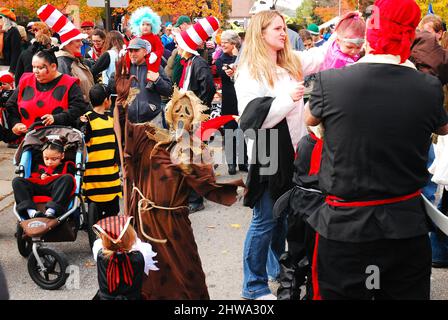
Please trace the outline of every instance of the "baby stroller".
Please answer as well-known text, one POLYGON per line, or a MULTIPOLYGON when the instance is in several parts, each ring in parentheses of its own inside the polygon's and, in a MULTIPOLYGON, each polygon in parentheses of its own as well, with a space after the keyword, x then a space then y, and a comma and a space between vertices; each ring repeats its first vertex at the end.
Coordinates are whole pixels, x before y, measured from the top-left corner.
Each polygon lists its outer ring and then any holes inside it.
MULTIPOLYGON (((43 163, 41 150, 45 137, 49 139, 63 136, 67 139, 65 154, 65 160, 74 162, 76 166, 76 172, 75 176, 76 188, 67 211, 55 219, 23 217, 19 214, 15 203, 13 210, 18 220, 16 236, 19 253, 24 257, 28 257, 28 271, 33 281, 43 289, 54 290, 64 285, 69 275, 66 271, 69 263, 64 255, 44 246, 44 242, 72 242, 76 240, 78 232, 88 220, 84 202, 81 194, 82 176, 84 170, 87 155, 85 148, 83 134, 79 131, 70 127, 58 126, 42 127, 42 123, 35 123, 30 128, 23 141, 16 152, 14 162, 17 168, 16 174, 27 179, 31 174, 32 163, 43 163)), ((38 210, 45 208, 45 203, 51 200, 51 197, 37 196, 33 198, 38 210)))

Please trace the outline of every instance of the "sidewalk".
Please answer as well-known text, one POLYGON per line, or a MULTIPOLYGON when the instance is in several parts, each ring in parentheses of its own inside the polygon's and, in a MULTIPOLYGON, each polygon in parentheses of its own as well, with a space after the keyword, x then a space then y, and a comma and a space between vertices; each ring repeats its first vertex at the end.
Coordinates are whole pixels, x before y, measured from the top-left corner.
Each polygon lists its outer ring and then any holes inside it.
POLYGON ((0 141, 0 211, 13 204, 14 200, 12 192, 12 187, 11 182, 15 175, 15 168, 12 160, 15 153, 16 149, 7 148, 6 144, 0 141))

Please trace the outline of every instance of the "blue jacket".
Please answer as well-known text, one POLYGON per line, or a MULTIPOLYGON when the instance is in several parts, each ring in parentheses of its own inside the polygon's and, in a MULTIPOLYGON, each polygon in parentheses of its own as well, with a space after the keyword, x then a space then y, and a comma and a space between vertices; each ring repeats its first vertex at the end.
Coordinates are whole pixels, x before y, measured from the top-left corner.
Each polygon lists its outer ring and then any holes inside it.
POLYGON ((140 91, 135 100, 131 104, 128 109, 128 119, 133 123, 141 123, 150 121, 162 111, 161 106, 161 96, 171 96, 173 89, 172 83, 160 65, 159 70, 160 77, 154 82, 149 82, 146 77, 147 73, 147 68, 146 63, 139 65, 130 64, 130 74, 137 77, 138 81, 133 81, 131 86, 139 88, 140 91))

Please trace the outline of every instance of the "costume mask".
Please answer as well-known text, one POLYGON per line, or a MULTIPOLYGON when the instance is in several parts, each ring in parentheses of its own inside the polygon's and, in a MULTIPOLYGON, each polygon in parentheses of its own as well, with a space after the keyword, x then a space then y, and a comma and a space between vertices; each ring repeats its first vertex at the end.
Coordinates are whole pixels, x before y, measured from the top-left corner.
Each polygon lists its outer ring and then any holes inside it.
POLYGON ((199 125, 203 121, 207 119, 207 115, 202 114, 208 108, 200 103, 202 102, 191 91, 181 92, 176 88, 175 89, 171 101, 167 104, 166 111, 166 118, 170 131, 176 135, 176 140, 181 136, 184 131, 191 133, 196 125, 199 125))

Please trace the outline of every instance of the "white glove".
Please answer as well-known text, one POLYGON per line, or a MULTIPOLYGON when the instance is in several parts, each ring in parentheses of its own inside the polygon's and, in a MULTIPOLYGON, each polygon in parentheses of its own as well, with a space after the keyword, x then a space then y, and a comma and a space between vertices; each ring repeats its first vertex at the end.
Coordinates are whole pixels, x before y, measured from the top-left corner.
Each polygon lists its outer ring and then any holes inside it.
POLYGON ((155 63, 158 57, 157 56, 154 52, 151 52, 150 55, 149 59, 149 63, 151 64, 155 63))

